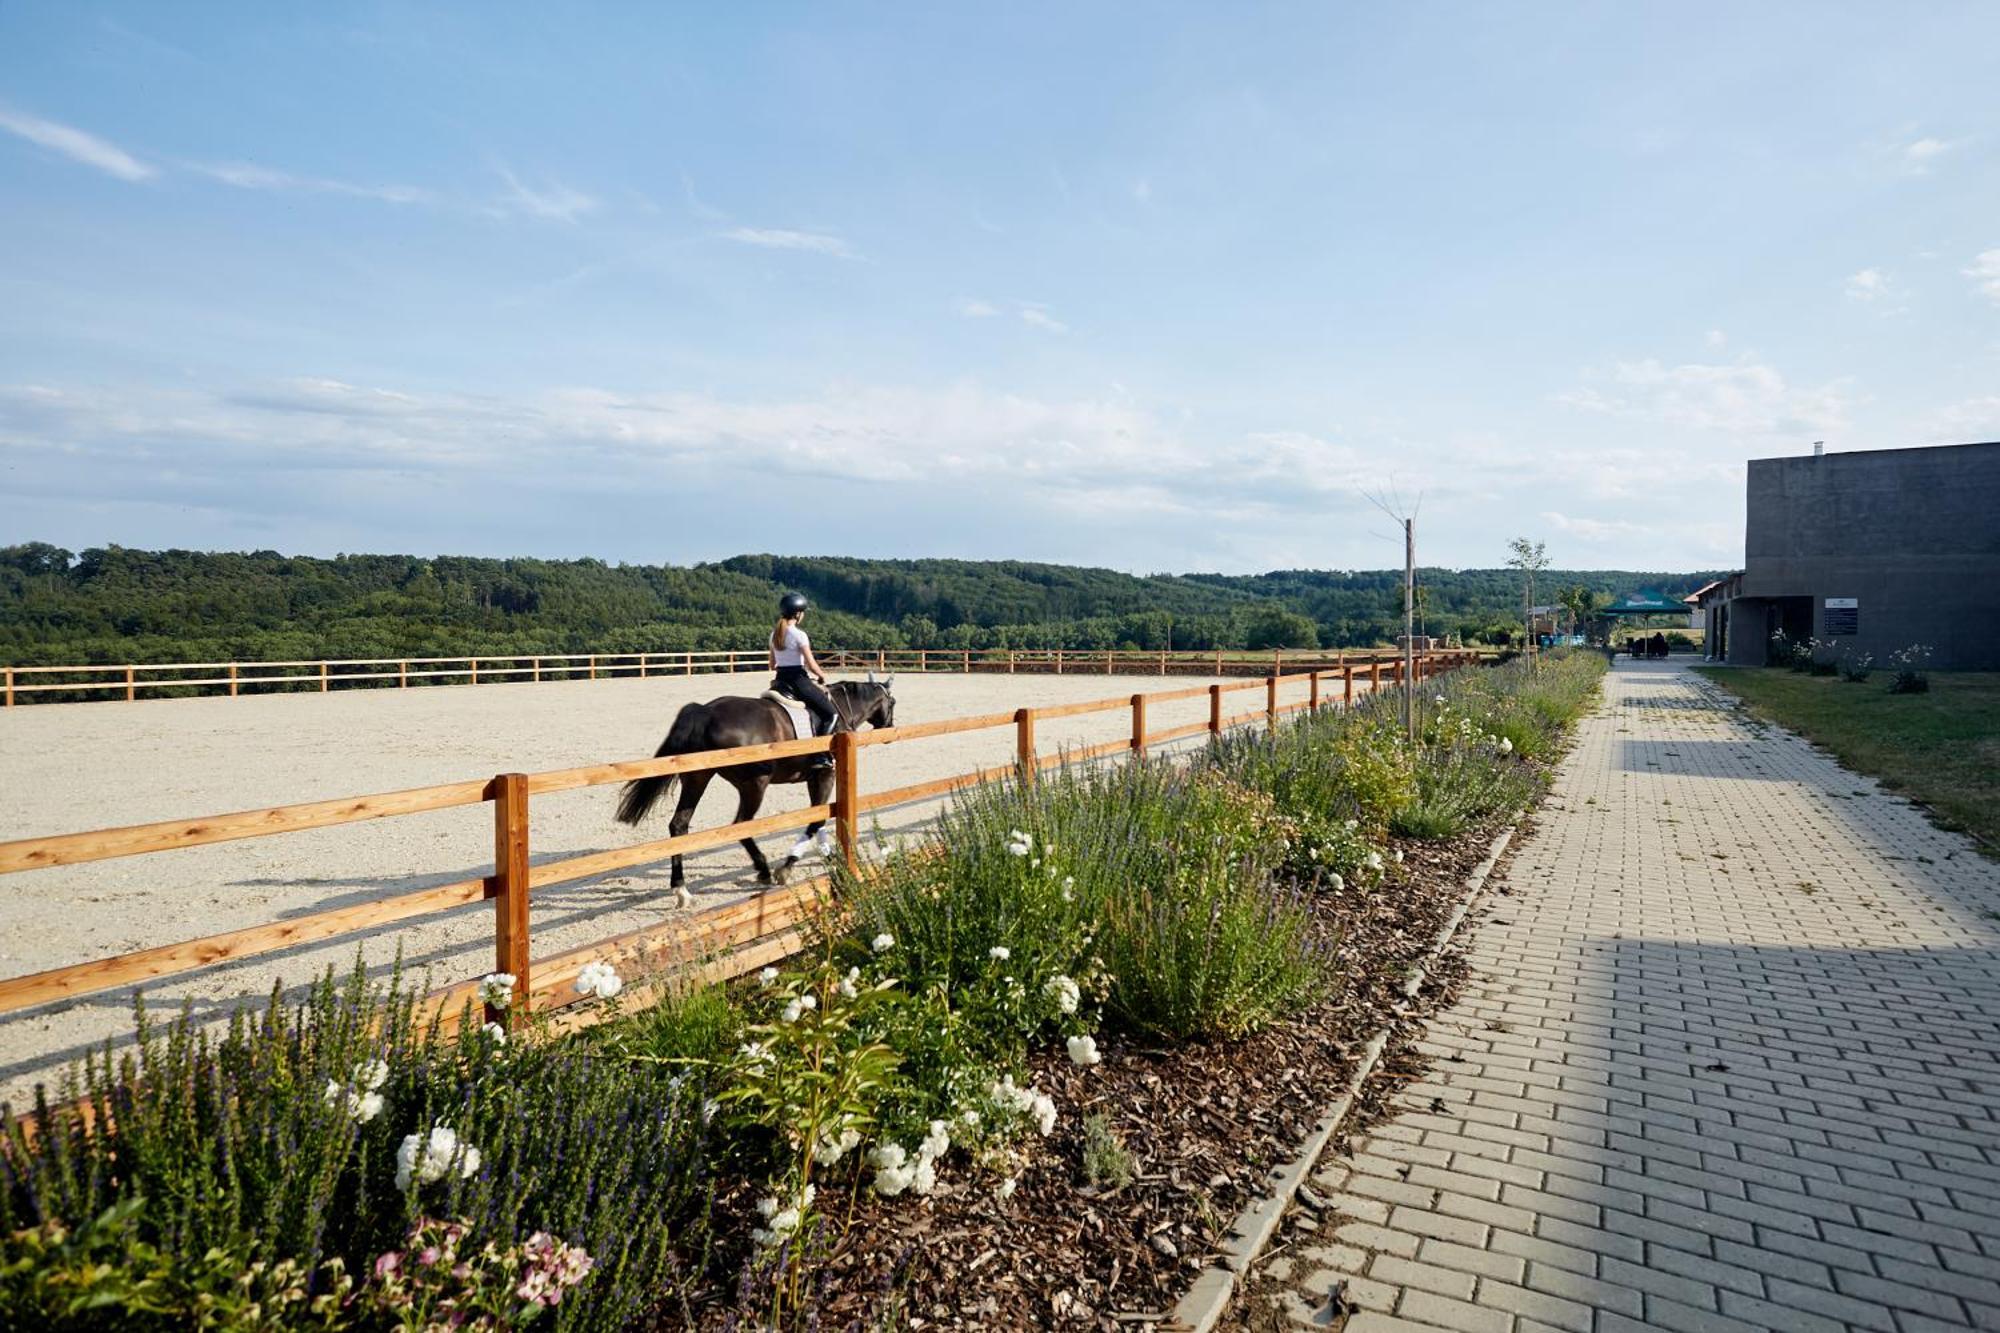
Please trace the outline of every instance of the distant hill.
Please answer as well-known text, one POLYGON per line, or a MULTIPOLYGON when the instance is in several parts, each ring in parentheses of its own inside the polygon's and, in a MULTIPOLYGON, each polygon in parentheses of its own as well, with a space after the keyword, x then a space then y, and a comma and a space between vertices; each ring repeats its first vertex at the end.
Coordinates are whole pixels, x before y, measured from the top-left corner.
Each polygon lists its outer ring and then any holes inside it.
MULTIPOLYGON (((1132 575, 1109 570, 1013 561, 903 560, 747 555, 691 566, 607 565, 603 562, 349 554, 331 558, 102 548, 73 553, 41 542, 0 548, 0 660, 13 663, 284 659, 742 648, 770 630, 778 593, 797 588, 813 598, 815 641, 825 646, 1149 648, 1364 646, 1387 642, 1400 628, 1401 571, 1278 571, 1257 575, 1132 575)), ((1418 580, 1429 632, 1481 637, 1516 625, 1522 584, 1514 571, 1423 569, 1418 580)), ((1538 577, 1538 601, 1575 582, 1613 598, 1647 586, 1686 593, 1710 579, 1711 573, 1546 570, 1538 577)))

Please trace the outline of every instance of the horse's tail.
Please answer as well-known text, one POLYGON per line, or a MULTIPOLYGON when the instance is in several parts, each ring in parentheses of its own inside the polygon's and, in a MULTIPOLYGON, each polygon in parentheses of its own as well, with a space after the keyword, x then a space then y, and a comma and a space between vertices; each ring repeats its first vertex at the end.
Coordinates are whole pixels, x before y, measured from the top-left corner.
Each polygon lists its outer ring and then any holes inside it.
MULTIPOLYGON (((655 758, 694 752, 707 748, 703 741, 710 713, 707 705, 689 702, 679 711, 666 737, 656 751, 655 758)), ((616 814, 617 821, 634 825, 640 822, 673 785, 678 775, 669 774, 636 779, 625 784, 616 814)))

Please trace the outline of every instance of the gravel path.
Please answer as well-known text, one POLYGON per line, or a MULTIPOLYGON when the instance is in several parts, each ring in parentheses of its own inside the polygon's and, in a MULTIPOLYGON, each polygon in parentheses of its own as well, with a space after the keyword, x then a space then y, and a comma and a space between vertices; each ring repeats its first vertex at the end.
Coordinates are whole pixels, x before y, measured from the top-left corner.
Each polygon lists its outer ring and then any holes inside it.
MULTIPOLYGON (((181 818, 649 756, 683 702, 761 691, 769 678, 763 674, 15 707, 0 715, 0 841, 181 818)), ((490 809, 480 806, 6 876, 0 900, 0 978, 337 908, 491 871, 490 809)), ((214 968, 147 989, 149 1005, 223 1012, 237 1000, 352 965, 357 946, 379 972, 401 956, 443 984, 490 970, 492 909, 478 904, 382 930, 214 968)), ((896 679, 899 723, 1115 697, 1209 683, 1200 678, 930 674, 896 679)), ((675 916, 664 863, 536 893, 533 926, 538 958, 675 916)), ((15 1099, 85 1047, 129 1032, 132 991, 115 990, 0 1018, 0 1099, 15 1099)), ((615 785, 536 797, 531 818, 536 862, 665 836, 668 805, 639 830, 614 823, 615 785)), ((1010 762, 1014 732, 1003 728, 863 750, 864 792, 1010 762)), ((752 888, 747 857, 734 845, 688 858, 696 908, 710 907, 752 888)), ((1127 710, 1037 724, 1041 752, 1129 735, 1127 710)), ((1205 698, 1151 708, 1148 727, 1154 731, 1207 717, 1205 698)), ((703 799, 694 828, 729 822, 735 791, 718 781, 703 799)), ((940 801, 878 812, 885 830, 913 828, 934 815, 940 801)), ((765 813, 804 806, 804 786, 774 788, 765 813)), ((1261 707, 1261 689, 1226 696, 1230 714, 1261 707)), ((787 833, 763 841, 776 860, 795 839, 787 833)), ((1281 695, 1286 702, 1306 696, 1303 683, 1281 695)))

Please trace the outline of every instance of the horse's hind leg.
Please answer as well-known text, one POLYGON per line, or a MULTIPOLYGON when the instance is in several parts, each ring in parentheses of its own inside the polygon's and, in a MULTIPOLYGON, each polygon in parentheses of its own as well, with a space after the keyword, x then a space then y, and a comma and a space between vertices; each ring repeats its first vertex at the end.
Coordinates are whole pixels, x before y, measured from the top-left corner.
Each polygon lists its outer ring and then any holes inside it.
MULTIPOLYGON (((669 824, 669 836, 679 837, 687 833, 697 806, 714 775, 710 772, 693 772, 683 776, 678 804, 669 824)), ((671 859, 671 887, 679 891, 684 885, 685 879, 682 855, 676 852, 671 859)))
MULTIPOLYGON (((741 823, 754 818, 765 796, 769 782, 768 774, 730 779, 739 792, 739 804, 735 822, 741 823)), ((772 871, 761 849, 754 838, 747 837, 740 840, 756 869, 757 883, 770 884, 774 882, 772 871)))

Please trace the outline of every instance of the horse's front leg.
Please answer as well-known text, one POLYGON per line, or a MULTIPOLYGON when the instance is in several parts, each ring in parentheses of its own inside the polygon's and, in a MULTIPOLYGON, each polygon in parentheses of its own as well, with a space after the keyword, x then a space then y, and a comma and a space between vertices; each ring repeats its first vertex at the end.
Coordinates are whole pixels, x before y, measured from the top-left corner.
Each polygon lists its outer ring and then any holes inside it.
MULTIPOLYGON (((787 879, 789 871, 810 852, 815 850, 814 843, 818 842, 817 851, 823 858, 829 851, 827 821, 823 819, 809 823, 801 836, 792 846, 777 870, 778 882, 783 883, 787 879)), ((806 781, 809 804, 816 806, 827 803, 833 784, 833 775, 823 770, 808 770, 806 781)))
MULTIPOLYGON (((739 793, 739 804, 735 822, 742 823, 754 818, 766 794, 770 779, 767 773, 730 778, 739 793)), ((754 837, 746 837, 740 840, 756 869, 756 879, 761 885, 774 883, 772 870, 754 837)))

